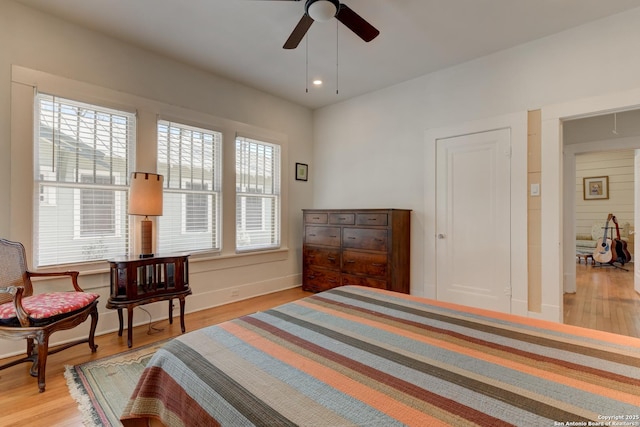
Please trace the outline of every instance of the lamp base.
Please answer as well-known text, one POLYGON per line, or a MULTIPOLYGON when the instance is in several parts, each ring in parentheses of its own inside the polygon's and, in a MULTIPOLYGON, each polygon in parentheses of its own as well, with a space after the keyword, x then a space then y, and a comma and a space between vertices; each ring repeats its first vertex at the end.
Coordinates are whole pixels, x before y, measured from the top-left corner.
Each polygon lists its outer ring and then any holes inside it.
POLYGON ((149 258, 154 256, 153 252, 152 241, 152 221, 145 217, 141 222, 141 251, 140 258, 149 258))

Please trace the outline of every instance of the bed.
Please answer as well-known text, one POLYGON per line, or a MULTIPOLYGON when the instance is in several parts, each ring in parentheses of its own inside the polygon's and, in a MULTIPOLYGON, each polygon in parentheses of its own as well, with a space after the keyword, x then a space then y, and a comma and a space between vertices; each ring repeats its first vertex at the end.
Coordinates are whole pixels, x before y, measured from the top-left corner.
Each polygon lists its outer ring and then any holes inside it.
POLYGON ((168 426, 399 426, 478 425, 483 426, 640 425, 640 339, 470 308, 372 288, 344 286, 214 326, 192 331, 168 342, 149 362, 121 418, 124 426, 147 425, 159 422, 168 426))

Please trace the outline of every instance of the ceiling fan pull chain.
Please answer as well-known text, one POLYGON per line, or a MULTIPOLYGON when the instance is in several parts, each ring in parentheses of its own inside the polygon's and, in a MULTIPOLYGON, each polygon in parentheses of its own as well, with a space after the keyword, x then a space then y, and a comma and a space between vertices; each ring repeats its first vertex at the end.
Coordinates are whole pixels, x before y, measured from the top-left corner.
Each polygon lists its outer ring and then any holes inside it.
POLYGON ((336 19, 336 95, 340 94, 339 93, 339 39, 338 41, 339 35, 339 29, 338 22, 336 19))
POLYGON ((308 93, 309 92, 308 87, 309 77, 308 68, 308 35, 305 35, 306 53, 306 78, 305 76, 306 93, 308 93))

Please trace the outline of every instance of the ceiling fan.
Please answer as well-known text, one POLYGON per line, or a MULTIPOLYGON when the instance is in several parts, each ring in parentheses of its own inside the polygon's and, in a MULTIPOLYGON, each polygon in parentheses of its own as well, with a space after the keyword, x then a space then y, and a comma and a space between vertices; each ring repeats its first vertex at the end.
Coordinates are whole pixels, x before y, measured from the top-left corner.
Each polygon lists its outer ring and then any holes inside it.
MULTIPOLYGON (((327 21, 334 17, 366 42, 373 40, 380 32, 364 19, 345 4, 337 0, 306 0, 304 14, 283 46, 284 49, 295 49, 304 37, 314 21, 327 21)), ((302 1, 300 0, 290 0, 293 1, 302 1)))

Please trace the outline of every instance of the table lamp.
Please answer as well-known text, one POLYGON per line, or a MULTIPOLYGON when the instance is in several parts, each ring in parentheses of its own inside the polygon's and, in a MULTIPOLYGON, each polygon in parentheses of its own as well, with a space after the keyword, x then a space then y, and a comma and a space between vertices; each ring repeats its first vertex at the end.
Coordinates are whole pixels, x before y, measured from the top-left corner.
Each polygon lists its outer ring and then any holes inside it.
POLYGON ((128 213, 131 215, 140 215, 145 217, 141 222, 141 251, 140 258, 153 257, 152 238, 152 221, 147 217, 152 216, 161 216, 163 213, 163 176, 158 174, 142 172, 133 172, 131 176, 128 213))

